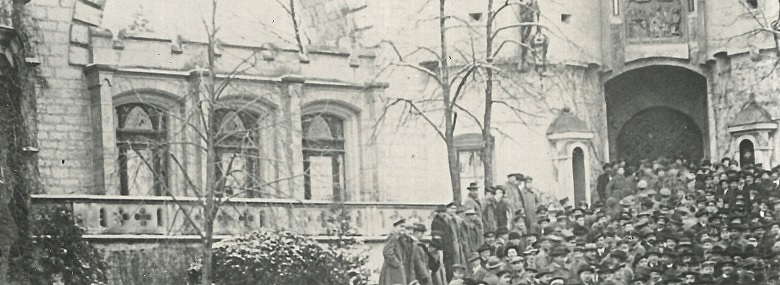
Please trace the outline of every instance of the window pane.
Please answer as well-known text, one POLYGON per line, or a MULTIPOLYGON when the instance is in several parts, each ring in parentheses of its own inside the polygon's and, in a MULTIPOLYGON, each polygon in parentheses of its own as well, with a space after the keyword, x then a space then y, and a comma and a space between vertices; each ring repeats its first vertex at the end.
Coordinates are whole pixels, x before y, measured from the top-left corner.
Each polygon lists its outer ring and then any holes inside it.
MULTIPOLYGON (((248 174, 248 167, 247 162, 249 158, 239 153, 221 153, 220 169, 225 176, 226 174, 225 181, 226 191, 230 194, 240 193, 238 192, 246 191, 248 174)), ((238 195, 240 196, 251 196, 246 194, 238 195)))
POLYGON ((127 173, 128 195, 155 195, 154 186, 154 177, 152 169, 149 167, 154 167, 153 154, 151 149, 131 150, 133 149, 127 151, 127 173))
POLYGON ((316 200, 329 200, 333 199, 333 162, 332 158, 328 156, 311 156, 309 159, 309 170, 311 199, 316 200))

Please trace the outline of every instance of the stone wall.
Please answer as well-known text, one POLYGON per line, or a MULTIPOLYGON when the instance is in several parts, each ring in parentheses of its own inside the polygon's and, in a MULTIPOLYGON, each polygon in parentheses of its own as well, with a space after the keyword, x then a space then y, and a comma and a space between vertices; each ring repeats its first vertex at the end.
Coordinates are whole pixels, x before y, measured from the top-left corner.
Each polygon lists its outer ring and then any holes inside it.
POLYGON ((41 62, 39 69, 41 78, 37 88, 39 132, 38 139, 40 147, 39 164, 46 193, 80 193, 90 188, 93 184, 90 172, 91 164, 89 154, 92 150, 90 146, 90 138, 91 120, 88 110, 89 99, 81 66, 69 65, 69 51, 72 51, 69 37, 75 1, 67 0, 31 1, 27 6, 33 24, 39 27, 38 33, 33 38, 36 53, 41 62))
MULTIPOLYGON (((762 107, 767 110, 776 122, 780 117, 780 76, 778 72, 777 55, 774 50, 765 50, 758 56, 752 56, 748 53, 737 54, 711 62, 709 66, 712 70, 712 80, 711 84, 712 102, 715 122, 712 122, 718 134, 713 138, 717 140, 717 155, 721 157, 735 157, 738 150, 733 149, 731 143, 731 136, 727 129, 736 115, 749 101, 754 100, 762 107)), ((780 149, 778 135, 774 131, 774 151, 771 157, 772 165, 780 164, 780 149)))

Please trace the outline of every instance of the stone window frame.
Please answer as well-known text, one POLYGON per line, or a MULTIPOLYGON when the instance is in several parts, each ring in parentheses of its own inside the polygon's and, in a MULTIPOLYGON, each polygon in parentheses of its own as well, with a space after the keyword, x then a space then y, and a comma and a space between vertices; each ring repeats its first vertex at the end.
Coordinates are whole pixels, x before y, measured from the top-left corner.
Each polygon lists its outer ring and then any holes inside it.
MULTIPOLYGON (((348 201, 360 193, 361 182, 362 160, 360 148, 361 148, 361 130, 360 126, 361 110, 355 106, 348 103, 332 100, 317 100, 304 104, 301 108, 301 122, 304 116, 319 113, 327 114, 341 119, 343 124, 344 140, 344 182, 342 183, 344 187, 340 192, 336 200, 348 201)), ((303 143, 303 130, 301 124, 301 141, 303 143)), ((302 146, 301 158, 303 158, 305 151, 302 146)), ((304 194, 311 190, 305 189, 307 185, 304 185, 304 194)))
MULTIPOLYGON (((257 126, 257 131, 254 135, 260 141, 258 148, 250 150, 258 156, 251 162, 253 163, 252 170, 256 183, 268 182, 268 177, 275 179, 273 167, 275 158, 275 153, 276 147, 272 138, 278 135, 277 128, 278 123, 277 108, 276 104, 256 97, 239 95, 228 95, 220 97, 216 105, 215 111, 220 111, 227 110, 245 114, 268 123, 263 126, 257 126), (268 126, 267 130, 264 126, 268 126)), ((257 198, 262 198, 270 194, 265 194, 259 193, 246 196, 238 196, 236 197, 257 198)), ((277 191, 269 191, 268 193, 274 193, 277 191)))
POLYGON ((167 184, 168 164, 167 154, 168 148, 168 118, 165 114, 166 110, 162 110, 152 105, 144 103, 129 103, 115 106, 115 126, 118 152, 117 165, 120 181, 120 195, 130 196, 130 180, 131 172, 138 173, 139 170, 128 169, 129 153, 145 150, 151 151, 151 158, 147 157, 143 158, 144 167, 151 168, 152 180, 152 191, 155 196, 162 196, 166 191, 167 184), (137 109, 142 110, 150 121, 151 130, 127 128, 128 118, 137 109), (122 119, 124 116, 124 124, 122 119))
MULTIPOLYGON (((119 106, 131 104, 141 104, 150 106, 163 112, 164 120, 166 121, 165 128, 167 148, 168 154, 183 157, 183 145, 176 142, 183 142, 186 138, 181 130, 183 125, 180 119, 184 118, 183 111, 184 107, 179 97, 162 90, 148 89, 132 89, 112 96, 112 110, 111 114, 117 115, 113 110, 119 106)), ((155 191, 159 196, 177 195, 182 193, 178 190, 183 184, 183 171, 187 170, 185 164, 183 169, 178 169, 174 163, 163 163, 163 170, 168 175, 164 175, 163 188, 155 191)), ((110 195, 122 195, 121 187, 121 183, 117 183, 122 175, 116 165, 103 165, 103 169, 108 173, 114 173, 112 180, 116 180, 110 187, 106 187, 105 194, 110 195)), ((112 138, 113 142, 104 142, 104 144, 114 147, 112 153, 118 154, 119 152, 116 130, 118 126, 118 118, 114 117, 114 129, 112 138)))

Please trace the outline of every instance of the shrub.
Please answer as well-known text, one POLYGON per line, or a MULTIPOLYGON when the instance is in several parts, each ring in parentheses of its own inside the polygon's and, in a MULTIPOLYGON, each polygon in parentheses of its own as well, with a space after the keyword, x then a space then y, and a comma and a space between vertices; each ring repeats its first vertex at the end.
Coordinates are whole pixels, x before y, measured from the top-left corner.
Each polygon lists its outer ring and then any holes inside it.
POLYGON ((105 284, 106 280, 107 265, 99 251, 86 241, 82 239, 85 230, 76 224, 70 212, 64 208, 57 207, 35 214, 32 226, 32 231, 35 236, 33 243, 34 250, 38 253, 35 262, 43 278, 54 281, 55 276, 61 277, 65 284, 105 284))
MULTIPOLYGON (((321 244, 311 238, 287 232, 262 231, 243 236, 227 239, 214 244, 213 251, 213 281, 217 284, 258 284, 281 285, 312 285, 349 284, 351 277, 358 276, 360 280, 365 280, 368 275, 368 271, 365 267, 367 256, 355 254, 352 248, 343 246, 333 247, 321 244)), ((197 261, 189 271, 190 276, 197 280, 199 273, 200 266, 197 261)))

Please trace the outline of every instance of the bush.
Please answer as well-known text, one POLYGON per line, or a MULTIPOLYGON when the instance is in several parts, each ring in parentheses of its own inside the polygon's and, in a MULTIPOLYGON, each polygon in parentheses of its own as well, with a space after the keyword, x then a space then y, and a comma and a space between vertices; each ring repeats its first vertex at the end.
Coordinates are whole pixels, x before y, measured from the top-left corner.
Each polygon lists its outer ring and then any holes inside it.
MULTIPOLYGON (((365 280, 368 275, 368 271, 365 267, 367 256, 355 254, 352 248, 341 246, 333 247, 321 244, 310 238, 288 232, 282 232, 262 231, 239 237, 224 240, 214 244, 213 251, 213 275, 215 284, 258 284, 281 285, 314 285, 349 284, 352 277, 358 276, 354 279, 365 280)), ((200 263, 196 262, 188 272, 193 279, 199 279, 200 263)))
POLYGON ((32 231, 35 236, 33 243, 34 250, 38 253, 36 257, 36 266, 41 273, 39 278, 49 279, 47 284, 51 284, 57 275, 66 284, 105 284, 106 280, 107 266, 105 261, 99 251, 82 238, 85 231, 75 223, 71 213, 64 208, 53 208, 35 215, 32 226, 32 231))

